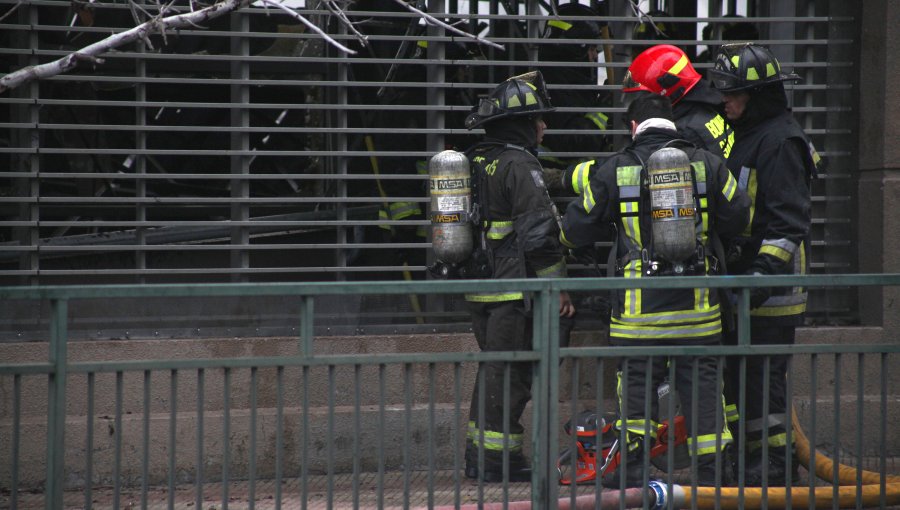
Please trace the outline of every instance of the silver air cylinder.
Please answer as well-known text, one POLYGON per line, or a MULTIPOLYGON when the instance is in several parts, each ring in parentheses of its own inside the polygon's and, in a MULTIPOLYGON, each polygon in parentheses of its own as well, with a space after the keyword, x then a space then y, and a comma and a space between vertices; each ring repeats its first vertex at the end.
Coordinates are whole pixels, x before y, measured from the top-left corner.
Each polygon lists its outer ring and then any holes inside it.
POLYGON ((472 253, 473 247, 472 227, 469 221, 471 209, 471 178, 469 161, 463 153, 451 150, 445 150, 433 156, 428 165, 430 181, 432 241, 432 248, 437 259, 448 264, 456 264, 464 262, 472 253))
POLYGON ((660 149, 651 155, 647 162, 651 208, 653 246, 655 255, 678 266, 692 257, 696 250, 695 215, 693 192, 693 180, 690 162, 685 152, 679 149, 669 147, 660 149))

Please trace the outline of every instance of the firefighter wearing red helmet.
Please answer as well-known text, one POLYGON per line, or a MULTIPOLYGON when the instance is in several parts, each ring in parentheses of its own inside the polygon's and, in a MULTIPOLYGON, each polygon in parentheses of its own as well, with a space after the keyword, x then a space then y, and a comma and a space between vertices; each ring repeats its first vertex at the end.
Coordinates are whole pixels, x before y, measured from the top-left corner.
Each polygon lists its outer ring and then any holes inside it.
MULTIPOLYGON (((674 121, 682 139, 726 159, 733 139, 733 131, 723 115, 721 94, 709 86, 695 70, 684 51, 673 45, 663 44, 650 47, 638 55, 629 67, 623 82, 623 100, 627 103, 644 92, 669 97, 673 107, 674 121)), ((567 186, 577 194, 581 194, 591 174, 599 164, 596 160, 589 160, 570 168, 564 177, 567 186)))
POLYGON ((711 88, 708 84, 694 68, 685 52, 676 46, 668 45, 659 45, 648 48, 636 57, 630 66, 623 82, 623 93, 647 92, 667 96, 672 103, 676 125, 684 138, 698 146, 721 156, 727 159, 731 143, 733 142, 733 131, 726 121, 721 111, 722 100, 721 93, 711 88))
MULTIPOLYGON (((477 277, 494 279, 566 277, 567 269, 560 242, 557 213, 544 184, 541 164, 536 156, 545 126, 542 116, 553 111, 541 73, 536 71, 508 79, 498 86, 474 108, 465 121, 466 129, 484 126, 485 138, 465 152, 471 164, 473 197, 473 221, 478 226, 473 259, 486 261, 477 277)), ((523 453, 524 427, 519 420, 531 395, 532 367, 527 363, 486 362, 481 364, 472 396, 467 436, 465 476, 489 482, 522 482, 531 480, 530 464, 523 453)), ((481 351, 513 351, 531 349, 532 325, 528 296, 520 292, 475 292, 465 295, 475 337, 481 351)), ((570 318, 576 313, 567 292, 560 294, 560 316, 570 318)))
MULTIPOLYGON (((801 79, 796 74, 784 72, 775 56, 765 47, 751 43, 724 44, 719 50, 714 67, 709 73, 714 86, 724 94, 726 116, 735 129, 735 139, 727 160, 729 169, 752 200, 751 223, 743 233, 725 242, 728 247, 728 270, 730 274, 769 275, 806 274, 809 266, 809 237, 811 222, 810 182, 822 162, 809 139, 790 111, 783 82, 801 79)), ((768 486, 785 486, 789 472, 796 482, 795 463, 790 462, 791 445, 787 444, 786 383, 788 356, 772 356, 765 359, 750 356, 746 361, 746 382, 745 437, 739 439, 747 453, 745 485, 761 486, 766 472, 768 486), (768 416, 763 416, 764 402, 768 403, 768 416), (761 392, 767 383, 769 387, 768 396, 761 392)), ((807 295, 805 287, 752 288, 750 329, 752 344, 794 344, 796 327, 803 324, 807 295)), ((726 381, 728 420, 733 423, 738 419, 740 360, 730 360, 726 381)), ((737 344, 736 334, 726 335, 725 343, 737 344)))

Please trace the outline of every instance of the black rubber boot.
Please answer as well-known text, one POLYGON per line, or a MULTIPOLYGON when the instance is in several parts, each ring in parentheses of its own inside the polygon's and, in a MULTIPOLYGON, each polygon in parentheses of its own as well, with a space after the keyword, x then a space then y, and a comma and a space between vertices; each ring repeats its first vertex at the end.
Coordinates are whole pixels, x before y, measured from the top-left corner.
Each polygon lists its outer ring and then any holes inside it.
MULTIPOLYGON (((644 473, 643 466, 643 448, 640 447, 626 454, 625 479, 625 488, 641 487, 643 484, 643 477, 644 473)), ((605 488, 614 489, 620 489, 621 483, 622 464, 620 463, 615 470, 604 475, 601 479, 601 483, 605 488)))
MULTIPOLYGON (((767 485, 770 487, 785 487, 787 475, 786 455, 786 451, 785 447, 770 447, 768 450, 768 458, 766 463, 762 458, 762 450, 757 450, 752 453, 749 460, 745 474, 745 486, 750 487, 761 487, 763 480, 763 467, 767 466, 767 485)), ((792 484, 797 483, 799 476, 796 459, 796 455, 792 456, 791 474, 792 484)))
MULTIPOLYGON (((502 452, 485 452, 484 465, 484 471, 479 477, 479 472, 477 460, 477 450, 473 450, 471 457, 467 449, 466 460, 465 477, 473 479, 480 479, 486 483, 502 483, 504 479, 502 456, 502 452)), ((532 473, 530 465, 527 459, 519 452, 509 453, 509 458, 508 481, 511 483, 530 482, 532 473)))
POLYGON ((712 454, 703 455, 698 458, 697 465, 697 487, 730 487, 735 486, 733 475, 733 465, 723 451, 720 467, 720 472, 718 480, 716 476, 716 455, 712 454))
POLYGON ((467 478, 474 479, 478 477, 478 472, 477 463, 478 453, 473 443, 467 442, 465 453, 465 475, 467 478))

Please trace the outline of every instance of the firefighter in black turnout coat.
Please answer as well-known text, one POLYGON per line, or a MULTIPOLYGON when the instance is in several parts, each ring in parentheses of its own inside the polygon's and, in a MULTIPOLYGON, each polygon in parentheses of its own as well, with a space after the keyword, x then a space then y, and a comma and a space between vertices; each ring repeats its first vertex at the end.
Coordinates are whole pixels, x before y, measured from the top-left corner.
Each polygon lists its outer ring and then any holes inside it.
MULTIPOLYGON (((609 266, 615 268, 614 276, 630 278, 716 274, 715 236, 731 236, 743 231, 749 220, 749 199, 726 168, 724 159, 681 140, 674 124, 669 99, 647 93, 630 103, 624 118, 632 128, 633 143, 606 160, 592 175, 580 199, 570 203, 563 220, 562 242, 572 248, 589 246, 602 237, 611 223, 618 233, 609 266), (679 217, 684 221, 676 237, 659 228, 664 221, 679 217), (681 248, 681 257, 665 256, 663 248, 677 243, 681 248), (659 166, 659 154, 666 154, 665 164, 659 166)), ((716 345, 721 341, 722 329, 719 296, 713 289, 633 289, 615 290, 609 336, 611 345, 716 345)), ((715 478, 716 461, 732 438, 725 424, 720 388, 716 385, 716 357, 702 356, 670 358, 675 364, 675 382, 688 430, 688 450, 693 454, 696 446, 697 482, 705 487, 728 481, 715 478), (691 402, 693 384, 701 397, 698 402, 691 402), (692 373, 695 361, 698 369, 696 382, 692 373)), ((603 485, 613 488, 640 486, 644 478, 643 463, 644 435, 656 433, 657 400, 651 401, 651 416, 645 416, 645 377, 651 377, 651 388, 657 387, 668 370, 666 358, 629 357, 621 360, 619 376, 620 417, 616 427, 626 430, 625 464, 603 478, 603 485)))
MULTIPOLYGON (((543 181, 541 166, 536 156, 536 149, 545 128, 541 115, 552 110, 541 73, 533 72, 503 81, 473 111, 464 122, 468 129, 484 126, 485 138, 466 152, 471 164, 476 207, 479 211, 481 228, 476 243, 489 261, 490 274, 481 276, 496 279, 536 277, 566 277, 566 265, 559 239, 558 218, 543 181)), ((532 379, 531 364, 514 362, 509 369, 510 387, 509 401, 504 401, 504 378, 506 363, 487 362, 480 366, 471 404, 466 453, 466 476, 491 482, 531 480, 530 466, 522 451, 524 430, 520 418, 530 397, 532 379), (503 465, 504 444, 509 456, 508 466, 503 465), (484 402, 480 401, 483 386, 484 402)), ((528 296, 515 292, 469 294, 465 296, 472 320, 474 334, 481 351, 506 351, 531 349, 532 323, 528 296)), ((567 293, 560 295, 560 315, 567 318, 575 314, 567 293)))
MULTIPOLYGON (((811 218, 810 182, 822 161, 806 135, 789 110, 783 82, 801 79, 795 74, 782 72, 778 61, 767 48, 751 43, 722 45, 710 75, 713 85, 724 94, 726 116, 735 128, 735 140, 727 161, 729 169, 752 199, 751 224, 729 243, 728 273, 757 275, 806 274, 809 264, 808 253, 811 218)), ((764 464, 768 463, 768 486, 784 486, 788 470, 795 472, 787 463, 786 408, 786 392, 787 356, 771 356, 768 360, 758 357, 747 357, 745 447, 748 451, 745 483, 749 486, 761 486, 764 464), (769 386, 769 396, 761 394, 767 377, 769 386), (768 401, 768 416, 762 416, 763 401, 768 401), (763 455, 763 440, 767 445, 767 459, 763 455), (764 372, 765 361, 769 364, 768 376, 764 372)), ((751 293, 751 344, 794 344, 795 326, 802 325, 808 293, 804 287, 754 288, 751 293)), ((739 397, 737 360, 732 360, 726 382, 730 422, 737 423, 739 397)), ((736 343, 735 335, 728 335, 727 342, 736 343)))

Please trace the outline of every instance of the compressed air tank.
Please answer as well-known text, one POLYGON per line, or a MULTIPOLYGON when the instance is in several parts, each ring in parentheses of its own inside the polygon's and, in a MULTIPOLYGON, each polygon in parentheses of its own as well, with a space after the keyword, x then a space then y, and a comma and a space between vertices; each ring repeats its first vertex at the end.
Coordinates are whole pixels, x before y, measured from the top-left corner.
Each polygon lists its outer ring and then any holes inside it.
POLYGON ((453 150, 445 150, 435 155, 430 159, 428 167, 430 182, 432 242, 432 248, 437 259, 447 264, 458 264, 467 260, 473 251, 473 234, 469 216, 471 212, 471 177, 469 161, 464 154, 453 150))
POLYGON ((690 259, 696 251, 695 214, 693 191, 693 177, 690 161, 685 152, 677 148, 667 147, 655 151, 647 161, 647 167, 651 208, 651 219, 654 255, 660 258, 677 265, 690 259))

